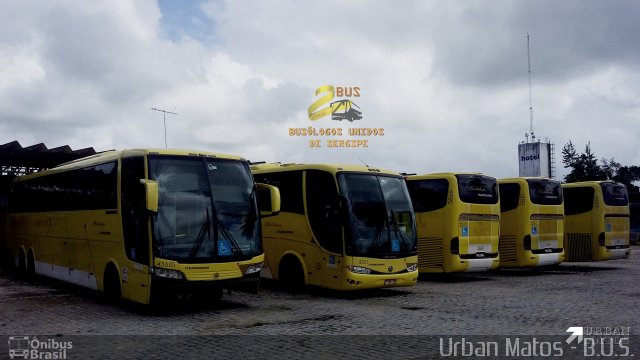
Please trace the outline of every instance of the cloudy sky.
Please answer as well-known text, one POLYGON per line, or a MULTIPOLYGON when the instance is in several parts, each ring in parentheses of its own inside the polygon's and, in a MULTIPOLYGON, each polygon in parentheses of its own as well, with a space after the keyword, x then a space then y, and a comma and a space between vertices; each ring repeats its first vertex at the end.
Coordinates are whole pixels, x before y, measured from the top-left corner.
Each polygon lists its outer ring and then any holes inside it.
POLYGON ((179 114, 166 116, 168 146, 238 154, 255 161, 365 163, 394 170, 420 173, 440 171, 480 171, 497 177, 518 176, 517 145, 529 130, 529 99, 526 33, 530 34, 535 135, 556 143, 558 173, 564 176, 559 149, 570 140, 581 150, 588 141, 598 157, 614 158, 626 166, 640 164, 640 1, 363 1, 180 1, 176 0, 44 1, 0 1, 0 144, 17 139, 23 146, 43 142, 50 148, 67 144, 74 148, 93 147, 98 150, 164 146, 163 115, 152 106, 179 114), (306 110, 315 99, 315 88, 324 85, 360 87, 360 97, 353 99, 363 112, 363 119, 352 123, 325 118, 311 123, 306 110), (367 149, 309 148, 309 137, 289 137, 289 128, 340 127, 346 132, 349 127, 385 128, 384 137, 370 137, 367 149))

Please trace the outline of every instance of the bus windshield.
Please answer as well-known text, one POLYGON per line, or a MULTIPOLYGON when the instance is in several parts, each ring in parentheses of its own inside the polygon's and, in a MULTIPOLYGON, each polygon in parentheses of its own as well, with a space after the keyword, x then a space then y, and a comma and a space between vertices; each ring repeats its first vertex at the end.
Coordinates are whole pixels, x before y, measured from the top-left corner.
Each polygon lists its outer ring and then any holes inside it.
POLYGON ((459 195, 461 201, 463 202, 475 204, 498 204, 498 188, 497 181, 493 178, 487 176, 477 175, 456 175, 458 183, 459 195))
POLYGON ((635 232, 639 232, 640 230, 640 203, 633 203, 629 205, 630 211, 630 224, 631 230, 635 232))
POLYGON ((526 179, 529 186, 529 195, 532 203, 540 205, 561 205, 563 201, 560 182, 546 179, 526 179))
POLYGON ((625 186, 617 183, 604 182, 600 183, 601 189, 602 187, 603 199, 606 205, 615 206, 624 206, 628 205, 628 201, 627 190, 625 186))
POLYGON ((247 164, 241 161, 199 157, 149 156, 149 178, 159 183, 159 195, 158 212, 153 217, 153 236, 155 256, 183 262, 216 262, 250 258, 262 253, 259 222, 255 193, 255 187, 247 164))
POLYGON ((415 223, 406 186, 402 178, 369 174, 359 174, 343 173, 338 175, 338 179, 342 195, 347 198, 350 211, 349 218, 351 233, 346 235, 346 255, 384 258, 395 258, 404 257, 417 251, 415 223))

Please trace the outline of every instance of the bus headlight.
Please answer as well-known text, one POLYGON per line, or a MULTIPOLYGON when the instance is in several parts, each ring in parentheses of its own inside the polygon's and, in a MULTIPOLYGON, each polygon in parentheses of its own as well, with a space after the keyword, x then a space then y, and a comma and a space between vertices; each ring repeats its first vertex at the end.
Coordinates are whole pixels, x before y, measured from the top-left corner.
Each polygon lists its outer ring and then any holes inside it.
POLYGON ((419 270, 418 269, 418 265, 416 264, 408 264, 407 267, 407 272, 411 272, 419 270))
POLYGON ((263 263, 257 263, 259 264, 254 264, 247 267, 244 273, 244 275, 247 275, 252 274, 258 272, 260 272, 263 266, 263 263))
POLYGON ((160 277, 164 277, 165 278, 181 280, 185 278, 183 276, 180 271, 161 268, 155 268, 154 270, 154 274, 160 277))
POLYGON ((347 265, 347 270, 354 273, 361 274, 369 274, 373 271, 372 270, 364 267, 349 265, 348 267, 347 265))

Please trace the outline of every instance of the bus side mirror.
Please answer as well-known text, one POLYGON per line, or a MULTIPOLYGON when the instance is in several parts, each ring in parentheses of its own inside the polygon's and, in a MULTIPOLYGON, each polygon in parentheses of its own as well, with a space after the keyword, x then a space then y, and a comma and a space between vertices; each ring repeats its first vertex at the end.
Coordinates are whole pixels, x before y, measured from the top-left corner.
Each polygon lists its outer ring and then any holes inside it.
POLYGON ((281 203, 280 193, 278 188, 274 186, 265 184, 258 183, 257 185, 258 205, 260 213, 261 218, 273 216, 278 215, 280 211, 281 203))
POLYGON ((152 180, 140 179, 140 183, 144 185, 145 189, 146 197, 145 195, 146 203, 146 207, 149 211, 157 213, 158 209, 158 205, 159 191, 158 182, 152 180))

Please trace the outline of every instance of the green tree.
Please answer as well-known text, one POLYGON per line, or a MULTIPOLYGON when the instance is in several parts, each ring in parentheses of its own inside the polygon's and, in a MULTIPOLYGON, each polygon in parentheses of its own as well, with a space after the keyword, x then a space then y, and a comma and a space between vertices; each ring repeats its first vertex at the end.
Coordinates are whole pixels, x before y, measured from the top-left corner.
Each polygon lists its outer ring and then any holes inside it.
POLYGON ((579 155, 571 141, 562 148, 563 163, 565 168, 569 168, 572 170, 565 177, 565 182, 572 182, 594 180, 607 180, 606 173, 601 166, 598 165, 598 161, 594 153, 591 151, 590 142, 585 146, 585 152, 579 155))
POLYGON ((602 158, 599 165, 595 154, 591 151, 590 142, 586 144, 584 153, 578 153, 570 140, 562 149, 562 160, 565 168, 571 169, 569 173, 565 176, 564 181, 568 183, 572 182, 598 180, 613 180, 626 185, 631 201, 640 201, 640 188, 633 183, 640 181, 640 166, 624 166, 614 160, 614 158, 608 159, 602 158))

